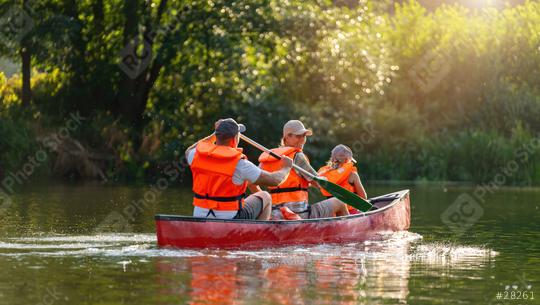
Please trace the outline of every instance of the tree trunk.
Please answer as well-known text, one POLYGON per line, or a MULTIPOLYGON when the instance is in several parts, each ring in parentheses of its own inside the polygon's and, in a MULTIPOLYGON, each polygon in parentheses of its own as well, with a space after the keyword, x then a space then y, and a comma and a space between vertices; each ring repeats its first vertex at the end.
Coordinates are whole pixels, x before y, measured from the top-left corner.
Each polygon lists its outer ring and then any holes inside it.
POLYGON ((92 9, 94 17, 94 30, 96 35, 98 35, 102 33, 104 29, 104 17, 103 4, 104 6, 103 0, 95 0, 92 5, 92 9))
MULTIPOLYGON (((133 105, 132 104, 135 98, 136 80, 129 77, 126 73, 121 72, 120 77, 118 93, 112 110, 114 115, 121 118, 126 122, 131 122, 133 118, 132 109, 133 105)), ((138 9, 139 6, 138 1, 132 0, 124 0, 123 13, 124 17, 123 38, 123 46, 125 47, 138 37, 139 18, 138 9)))
POLYGON ((21 57, 22 65, 22 102, 23 106, 29 106, 31 102, 32 97, 31 86, 31 54, 29 48, 23 45, 22 45, 20 53, 21 57))
POLYGON ((70 68, 72 74, 71 79, 71 86, 78 89, 72 92, 73 94, 69 99, 69 103, 66 109, 68 111, 78 111, 84 115, 88 115, 92 112, 91 93, 91 89, 87 82, 89 67, 89 65, 86 59, 87 47, 87 42, 83 30, 84 26, 82 21, 79 16, 80 3, 75 0, 64 0, 64 11, 65 15, 71 18, 72 22, 76 23, 76 28, 71 36, 72 51, 68 54, 67 62, 70 68))
MULTIPOLYGON (((157 56, 151 56, 151 60, 140 74, 133 78, 125 74, 122 74, 119 91, 114 113, 132 126, 138 132, 144 128, 144 121, 143 117, 150 91, 154 84, 161 68, 163 64, 156 64, 156 60, 159 56, 159 51, 157 56)), ((124 44, 127 45, 131 43, 134 38, 139 38, 137 29, 138 25, 141 21, 139 8, 135 1, 131 0, 127 0, 124 4, 124 16, 125 20, 124 29, 124 44)), ((146 30, 143 36, 144 41, 138 41, 138 43, 153 46, 154 43, 152 31, 152 24, 160 25, 161 17, 167 5, 167 0, 162 0, 159 5, 155 20, 151 23, 148 19, 146 25, 146 30)))
MULTIPOLYGON (((95 75, 100 75, 102 67, 106 65, 102 55, 106 53, 107 47, 103 44, 99 43, 103 34, 105 27, 104 5, 103 0, 96 0, 92 2, 93 22, 93 28, 89 37, 94 45, 97 41, 96 51, 90 52, 92 56, 87 56, 87 61, 89 65, 89 74, 92 78, 95 75)), ((97 76, 94 81, 90 81, 89 84, 92 84, 91 93, 95 108, 99 110, 108 109, 108 93, 112 92, 113 84, 109 79, 105 79, 97 76)))

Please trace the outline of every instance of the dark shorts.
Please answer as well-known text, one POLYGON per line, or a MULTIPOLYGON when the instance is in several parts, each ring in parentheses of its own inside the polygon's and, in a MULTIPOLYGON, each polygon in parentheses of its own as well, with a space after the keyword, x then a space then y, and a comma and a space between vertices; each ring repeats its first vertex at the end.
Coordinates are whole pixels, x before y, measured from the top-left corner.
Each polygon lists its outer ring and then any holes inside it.
POLYGON ((234 219, 257 219, 261 213, 263 208, 263 200, 257 196, 252 195, 245 199, 245 200, 243 208, 238 212, 234 219))

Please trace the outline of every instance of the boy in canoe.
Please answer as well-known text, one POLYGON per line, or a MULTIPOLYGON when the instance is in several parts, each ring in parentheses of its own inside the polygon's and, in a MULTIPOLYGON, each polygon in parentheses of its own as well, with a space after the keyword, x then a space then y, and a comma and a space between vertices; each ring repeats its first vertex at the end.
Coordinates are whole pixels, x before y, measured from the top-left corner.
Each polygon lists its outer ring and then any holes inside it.
MULTIPOLYGON (((327 165, 320 168, 317 174, 322 177, 326 177, 330 181, 356 194, 362 198, 367 200, 367 194, 362 184, 355 165, 356 161, 354 160, 352 150, 345 145, 339 144, 332 150, 330 159, 327 165)), ((353 207, 348 205, 349 214, 357 214, 360 212, 353 207)), ((333 196, 323 188, 320 188, 322 194, 328 198, 332 198, 333 196)))
POLYGON ((277 166, 277 170, 271 173, 261 169, 249 161, 242 153, 242 149, 237 148, 239 141, 239 133, 246 130, 245 126, 236 122, 231 118, 219 120, 215 125, 215 132, 211 135, 190 146, 185 152, 186 158, 191 169, 193 177, 194 206, 193 217, 232 219, 248 219, 269 220, 271 212, 271 197, 269 193, 261 190, 255 185, 276 186, 286 179, 292 166, 292 159, 284 156, 277 166), (248 184, 254 193, 244 199, 248 184))
MULTIPOLYGON (((286 208, 295 213, 303 219, 322 218, 349 215, 347 205, 335 198, 331 198, 311 205, 308 204, 308 186, 312 185, 319 187, 317 183, 295 170, 291 170, 289 175, 285 181, 278 186, 268 187, 268 192, 271 194, 273 207, 272 218, 277 219, 283 219, 283 210, 285 211, 285 215, 289 217, 287 210, 282 208, 286 208)), ((272 149, 275 154, 292 158, 295 164, 313 175, 317 175, 316 171, 310 166, 309 160, 303 152, 303 147, 306 142, 307 136, 312 136, 312 131, 305 128, 302 122, 298 120, 290 120, 284 125, 282 139, 280 147, 272 149)), ((263 153, 259 158, 260 166, 262 169, 272 172, 279 169, 279 161, 267 153, 263 153)), ((287 219, 293 219, 294 214, 287 219)))

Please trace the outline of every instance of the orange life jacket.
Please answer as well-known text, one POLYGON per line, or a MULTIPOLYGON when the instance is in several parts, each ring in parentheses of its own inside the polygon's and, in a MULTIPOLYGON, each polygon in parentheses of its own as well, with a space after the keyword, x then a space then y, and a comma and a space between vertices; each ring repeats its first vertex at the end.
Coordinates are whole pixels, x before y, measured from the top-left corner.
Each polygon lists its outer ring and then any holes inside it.
POLYGON ((297 214, 292 211, 287 207, 285 206, 283 206, 279 208, 281 213, 282 213, 283 218, 287 220, 301 220, 302 218, 297 214))
POLYGON ((240 185, 235 185, 232 180, 233 175, 237 164, 240 160, 247 158, 242 153, 242 149, 234 148, 215 144, 211 142, 201 142, 196 146, 196 150, 191 167, 193 178, 193 188, 194 196, 193 205, 212 210, 228 211, 239 210, 243 207, 247 181, 240 185))
MULTIPOLYGON (((319 169, 318 175, 326 177, 329 181, 339 185, 344 188, 354 193, 355 193, 355 188, 349 181, 350 174, 353 172, 357 172, 357 169, 352 161, 342 164, 336 169, 334 169, 329 166, 324 166, 319 169)), ((332 197, 332 195, 324 189, 320 188, 322 194, 327 197, 332 197)), ((349 206, 348 207, 349 210, 354 209, 353 207, 349 206)))
MULTIPOLYGON (((309 181, 299 175, 292 169, 286 180, 276 187, 268 187, 268 191, 271 195, 273 205, 276 205, 288 202, 308 202, 308 194, 307 190, 309 185, 309 181)), ((264 153, 258 158, 262 169, 269 172, 273 172, 281 169, 280 161, 268 154, 269 153, 264 153)), ((302 151, 301 149, 293 147, 281 147, 272 149, 271 151, 279 155, 289 156, 292 160, 297 153, 302 151)))

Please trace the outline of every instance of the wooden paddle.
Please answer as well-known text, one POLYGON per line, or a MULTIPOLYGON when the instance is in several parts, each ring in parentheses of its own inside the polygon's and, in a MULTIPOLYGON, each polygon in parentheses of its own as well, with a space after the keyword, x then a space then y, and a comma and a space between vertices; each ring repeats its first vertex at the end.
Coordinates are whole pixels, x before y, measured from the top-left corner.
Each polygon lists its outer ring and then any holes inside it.
MULTIPOLYGON (((372 208, 372 204, 355 194, 336 184, 315 175, 294 164, 293 163, 293 168, 300 172, 304 175, 309 177, 315 181, 327 191, 335 197, 345 203, 350 205, 355 208, 363 212, 367 212, 372 208)), ((267 153, 280 161, 281 157, 265 147, 258 143, 252 140, 246 136, 240 133, 240 138, 250 144, 262 151, 267 153)))

